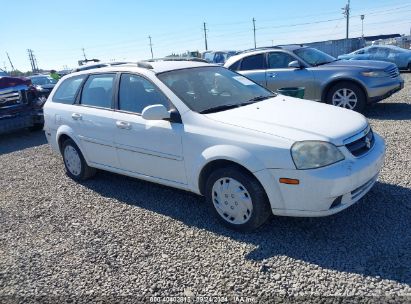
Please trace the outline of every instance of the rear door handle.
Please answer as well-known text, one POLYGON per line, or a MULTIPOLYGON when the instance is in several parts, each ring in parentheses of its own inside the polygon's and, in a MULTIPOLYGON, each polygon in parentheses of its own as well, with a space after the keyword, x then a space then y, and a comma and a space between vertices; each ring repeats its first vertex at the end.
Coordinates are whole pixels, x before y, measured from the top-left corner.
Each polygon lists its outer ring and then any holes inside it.
POLYGON ((72 116, 72 119, 77 120, 81 120, 82 119, 82 115, 78 113, 74 113, 70 116, 72 116))
POLYGON ((273 78, 275 78, 277 75, 277 73, 268 73, 268 77, 273 78))
POLYGON ((127 122, 121 121, 116 121, 116 124, 117 128, 123 129, 127 129, 127 130, 131 129, 131 124, 127 122))

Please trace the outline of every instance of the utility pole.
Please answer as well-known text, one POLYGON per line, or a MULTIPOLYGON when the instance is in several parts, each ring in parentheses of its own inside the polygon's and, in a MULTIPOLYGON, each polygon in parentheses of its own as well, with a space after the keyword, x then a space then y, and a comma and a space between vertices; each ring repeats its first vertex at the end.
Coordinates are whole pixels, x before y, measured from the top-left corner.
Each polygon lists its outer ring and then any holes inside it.
POLYGON ((85 52, 85 50, 86 49, 82 48, 83 55, 85 60, 87 60, 85 52))
POLYGON ((149 44, 151 53, 151 58, 153 59, 154 58, 153 53, 153 49, 152 48, 153 44, 152 46, 152 39, 151 41, 152 37, 150 36, 148 36, 149 40, 149 44))
POLYGON ((362 25, 362 32, 361 30, 362 34, 362 39, 364 39, 364 34, 363 27, 365 15, 362 14, 360 17, 361 17, 362 25))
POLYGON ((254 17, 252 20, 253 21, 253 25, 254 39, 254 47, 256 50, 256 32, 255 21, 256 21, 254 17))
POLYGON ((32 50, 31 49, 27 49, 28 53, 31 66, 33 72, 34 74, 35 70, 34 61, 32 55, 33 57, 32 52, 32 50))
POLYGON ((341 9, 343 10, 343 14, 346 18, 346 39, 350 38, 349 37, 349 24, 350 8, 350 0, 348 0, 348 1, 345 7, 341 9))
POLYGON ((206 52, 208 50, 207 37, 207 31, 206 24, 204 21, 203 25, 204 31, 205 44, 205 48, 206 52))
POLYGON ((12 69, 13 72, 15 69, 13 65, 9 55, 8 52, 6 52, 10 65, 12 69))

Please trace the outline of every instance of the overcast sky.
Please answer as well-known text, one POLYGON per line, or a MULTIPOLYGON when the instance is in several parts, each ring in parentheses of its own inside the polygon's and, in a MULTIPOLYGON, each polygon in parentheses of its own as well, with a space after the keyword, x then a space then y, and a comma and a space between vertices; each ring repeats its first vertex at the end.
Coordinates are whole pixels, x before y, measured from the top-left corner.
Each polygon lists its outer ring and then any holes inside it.
MULTIPOLYGON (((88 58, 97 58, 104 61, 117 60, 135 61, 151 58, 148 35, 152 37, 154 57, 162 57, 172 53, 180 53, 190 50, 205 50, 204 41, 203 21, 207 24, 208 45, 210 49, 240 50, 254 47, 252 18, 256 19, 257 46, 266 46, 276 44, 298 43, 345 38, 345 21, 341 8, 346 4, 346 0, 287 1, 259 0, 227 0, 179 1, 141 0, 137 1, 125 0, 74 0, 66 1, 44 0, 20 0, 16 1, 4 1, 1 10, 0 67, 11 70, 6 54, 8 52, 15 68, 24 71, 31 69, 26 49, 32 49, 37 59, 39 68, 63 70, 63 66, 76 67, 78 60, 83 59, 82 47, 88 58)), ((361 37, 361 14, 365 14, 364 27, 364 35, 372 35, 398 33, 409 35, 411 26, 411 0, 351 0, 350 37, 361 37)))

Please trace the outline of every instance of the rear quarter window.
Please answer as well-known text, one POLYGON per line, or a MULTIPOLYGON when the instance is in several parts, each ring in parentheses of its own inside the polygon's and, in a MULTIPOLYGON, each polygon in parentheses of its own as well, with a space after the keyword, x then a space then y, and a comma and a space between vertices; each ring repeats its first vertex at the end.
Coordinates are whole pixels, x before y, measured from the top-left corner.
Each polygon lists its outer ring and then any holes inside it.
POLYGON ((87 75, 80 75, 63 80, 63 82, 59 86, 53 97, 53 102, 67 104, 74 104, 77 93, 78 92, 80 87, 87 75))

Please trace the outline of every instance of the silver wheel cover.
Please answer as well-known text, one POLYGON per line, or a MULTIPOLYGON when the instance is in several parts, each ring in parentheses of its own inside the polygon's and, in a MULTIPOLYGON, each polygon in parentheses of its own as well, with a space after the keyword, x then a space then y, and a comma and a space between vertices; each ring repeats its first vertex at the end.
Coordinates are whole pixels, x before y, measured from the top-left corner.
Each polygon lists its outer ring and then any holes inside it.
POLYGON ((253 210, 253 203, 250 195, 246 188, 238 181, 232 178, 225 177, 217 180, 212 187, 212 198, 214 206, 220 216, 226 221, 232 224, 244 224, 250 220, 253 210))
POLYGON ((81 160, 79 155, 74 147, 70 145, 67 145, 64 150, 64 159, 66 166, 70 173, 76 176, 80 175, 81 171, 81 160))
POLYGON ((346 88, 345 88, 337 90, 333 95, 332 98, 332 103, 333 105, 353 110, 357 104, 358 100, 358 98, 354 91, 351 90, 346 88))

